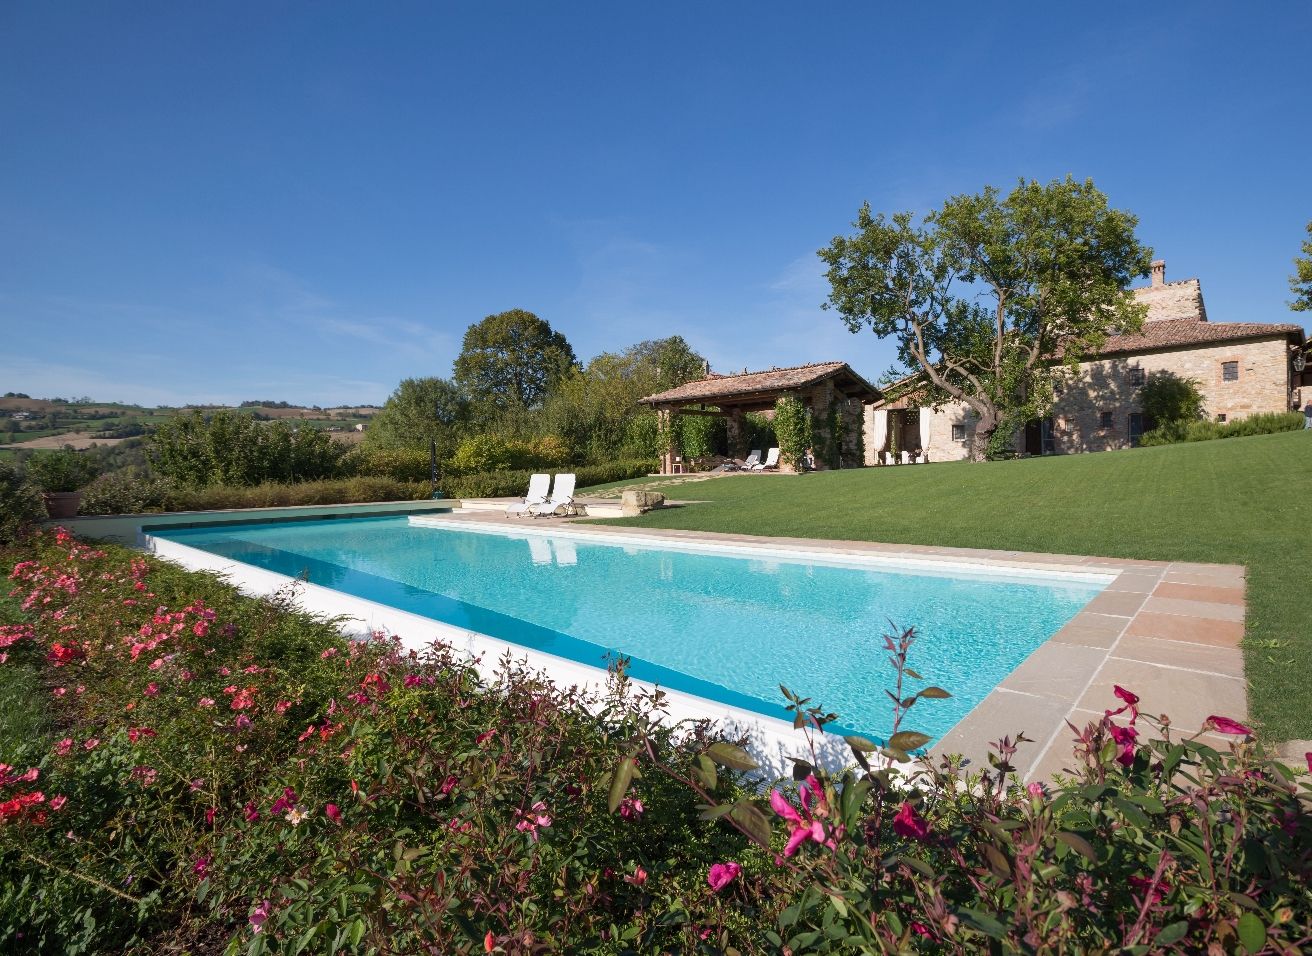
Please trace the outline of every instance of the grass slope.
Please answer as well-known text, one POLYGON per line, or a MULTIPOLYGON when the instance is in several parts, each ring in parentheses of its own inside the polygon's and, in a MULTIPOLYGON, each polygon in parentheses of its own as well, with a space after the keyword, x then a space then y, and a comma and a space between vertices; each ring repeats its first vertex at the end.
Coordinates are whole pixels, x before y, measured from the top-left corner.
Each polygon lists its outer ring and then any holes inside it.
POLYGON ((817 473, 801 477, 736 476, 697 484, 695 498, 706 503, 605 523, 724 532, 1082 554, 1130 558, 1242 564, 1248 567, 1248 614, 1245 653, 1252 715, 1269 739, 1312 738, 1312 591, 1308 586, 1312 549, 1312 432, 1297 432, 1126 451, 980 464, 958 463, 817 473))

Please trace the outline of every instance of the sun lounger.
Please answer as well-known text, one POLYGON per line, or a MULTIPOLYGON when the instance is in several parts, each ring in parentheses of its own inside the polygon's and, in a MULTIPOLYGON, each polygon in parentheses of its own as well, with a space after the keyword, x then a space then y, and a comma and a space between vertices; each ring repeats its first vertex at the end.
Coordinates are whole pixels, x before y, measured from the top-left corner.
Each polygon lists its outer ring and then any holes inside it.
POLYGON ((549 496, 549 490, 551 478, 549 474, 535 474, 530 475, 529 485, 527 493, 523 500, 508 505, 506 511, 507 516, 521 516, 529 513, 531 507, 546 502, 549 496))
POLYGON ((763 462, 758 462, 751 467, 751 470, 758 471, 777 469, 780 455, 780 449, 776 447, 768 450, 766 458, 763 462))
POLYGON ((577 477, 572 473, 562 473, 555 476, 554 486, 548 500, 534 505, 529 508, 529 512, 535 517, 550 516, 559 514, 572 515, 577 513, 573 497, 577 477))
POLYGON ((741 470, 752 470, 761 460, 761 450, 752 450, 747 458, 741 465, 741 470))

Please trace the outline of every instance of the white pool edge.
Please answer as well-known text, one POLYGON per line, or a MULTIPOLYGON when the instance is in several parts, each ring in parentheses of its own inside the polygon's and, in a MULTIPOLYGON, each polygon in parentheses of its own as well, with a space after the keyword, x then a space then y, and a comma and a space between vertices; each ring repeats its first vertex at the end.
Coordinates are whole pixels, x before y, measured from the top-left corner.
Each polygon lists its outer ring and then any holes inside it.
MULTIPOLYGON (((540 672, 560 688, 578 687, 590 692, 605 694, 609 675, 601 669, 478 632, 446 624, 427 617, 257 567, 143 532, 139 534, 139 546, 187 570, 217 573, 242 592, 253 597, 268 597, 290 585, 296 587, 299 606, 310 613, 346 619, 341 628, 347 636, 363 637, 379 630, 398 637, 406 648, 421 649, 437 640, 469 655, 471 662, 484 680, 493 680, 505 655, 540 672)), ((813 760, 806 735, 787 722, 660 685, 670 722, 709 720, 720 726, 728 737, 749 736, 749 749, 761 765, 761 773, 769 777, 790 777, 793 757, 813 760)), ((850 748, 839 735, 824 733, 816 735, 817 756, 823 768, 838 771, 852 763, 850 748)), ((633 680, 634 687, 652 692, 659 686, 650 682, 633 680)))
POLYGON ((408 515, 406 520, 413 526, 496 534, 513 537, 534 535, 571 538, 601 545, 637 547, 645 549, 721 554, 726 556, 808 562, 820 559, 830 563, 892 571, 930 571, 934 573, 1041 580, 1053 583, 1109 585, 1117 578, 1119 571, 1072 570, 1067 566, 1034 562, 1019 565, 1012 562, 962 561, 950 558, 918 557, 908 554, 880 554, 819 547, 812 548, 691 540, 681 537, 603 533, 568 524, 510 524, 414 515, 408 515))

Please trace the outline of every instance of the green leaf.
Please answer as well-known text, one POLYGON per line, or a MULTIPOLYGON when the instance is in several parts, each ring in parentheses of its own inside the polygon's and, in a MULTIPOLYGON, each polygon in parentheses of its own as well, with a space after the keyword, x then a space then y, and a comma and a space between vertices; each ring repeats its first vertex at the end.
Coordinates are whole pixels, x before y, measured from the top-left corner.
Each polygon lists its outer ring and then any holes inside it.
POLYGON ((707 749, 706 754, 719 765, 738 771, 750 771, 758 768, 758 764, 745 751, 740 748, 721 741, 713 744, 707 749))
POLYGON ((694 762, 693 773, 704 788, 708 790, 714 790, 718 783, 718 776, 715 765, 705 754, 698 754, 694 762))
POLYGON ((717 819, 726 814, 731 812, 734 808, 734 804, 722 804, 709 808, 699 813, 699 818, 706 821, 717 819))
POLYGON ((893 859, 907 866, 917 873, 928 879, 935 879, 937 875, 934 869, 927 863, 921 860, 911 857, 901 855, 897 855, 893 859))
POLYGON ((814 773, 814 769, 809 762, 798 758, 791 758, 793 763, 792 776, 795 781, 802 781, 814 773))
POLYGON ((844 737, 844 739, 853 750, 862 753, 869 753, 879 750, 878 746, 864 737, 854 735, 844 737))
POLYGON ((930 736, 916 731, 900 731, 892 736, 888 742, 889 748, 902 751, 911 751, 921 747, 932 739, 930 736))
POLYGON ((1158 946, 1166 946, 1183 938, 1188 933, 1189 925, 1187 919, 1166 925, 1154 938, 1154 944, 1158 946))
POLYGON ((623 800, 632 781, 636 763, 633 757, 628 756, 621 759, 612 775, 608 798, 608 812, 613 815, 618 809, 623 800))
POLYGON ((920 691, 918 696, 930 699, 946 699, 952 696, 948 691, 936 686, 930 686, 920 691))
POLYGON ((731 818, 746 831, 749 836, 760 845, 764 847, 769 846, 772 831, 769 820, 760 809, 747 802, 736 803, 730 813, 731 818))
POLYGON ((1064 831, 1056 833, 1056 840, 1064 844, 1084 857, 1092 863, 1097 863, 1097 855, 1092 845, 1084 838, 1074 833, 1064 831))
POLYGON ((1237 922, 1237 928, 1240 940, 1246 949, 1251 952, 1257 952, 1265 946, 1267 937, 1267 930, 1262 920, 1251 912, 1243 913, 1237 922))
POLYGON ((361 919, 356 919, 352 924, 350 931, 350 939, 352 946, 358 948, 366 929, 366 923, 361 919))
POLYGON ((1006 926, 990 915, 973 909, 963 908, 956 912, 961 919, 975 928, 994 938, 1001 940, 1006 937, 1006 926))

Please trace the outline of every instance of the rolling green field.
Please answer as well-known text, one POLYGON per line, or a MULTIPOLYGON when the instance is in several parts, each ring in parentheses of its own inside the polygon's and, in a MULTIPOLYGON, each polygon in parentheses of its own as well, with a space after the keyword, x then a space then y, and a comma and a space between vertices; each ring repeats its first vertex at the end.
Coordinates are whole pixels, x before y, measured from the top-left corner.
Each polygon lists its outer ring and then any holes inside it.
POLYGON ((1142 559, 1241 564, 1248 568, 1248 611, 1245 653, 1252 716, 1268 739, 1312 738, 1312 470, 1312 432, 1287 433, 1103 453, 977 464, 951 463, 817 473, 795 477, 734 476, 688 485, 679 495, 702 503, 604 523, 723 532, 1066 553, 1142 559))

